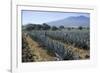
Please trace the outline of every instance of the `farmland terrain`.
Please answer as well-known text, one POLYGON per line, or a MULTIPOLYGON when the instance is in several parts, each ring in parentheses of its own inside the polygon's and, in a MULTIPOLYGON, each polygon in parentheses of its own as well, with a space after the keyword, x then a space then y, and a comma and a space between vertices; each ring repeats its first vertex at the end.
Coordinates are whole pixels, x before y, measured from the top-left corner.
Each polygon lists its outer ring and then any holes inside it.
POLYGON ((76 28, 74 27, 69 27, 59 26, 61 27, 52 26, 52 27, 48 25, 45 22, 43 25, 39 25, 31 24, 23 26, 22 27, 22 62, 32 62, 49 61, 56 61, 73 60, 85 60, 90 58, 90 34, 89 27, 84 27, 80 26, 76 28))

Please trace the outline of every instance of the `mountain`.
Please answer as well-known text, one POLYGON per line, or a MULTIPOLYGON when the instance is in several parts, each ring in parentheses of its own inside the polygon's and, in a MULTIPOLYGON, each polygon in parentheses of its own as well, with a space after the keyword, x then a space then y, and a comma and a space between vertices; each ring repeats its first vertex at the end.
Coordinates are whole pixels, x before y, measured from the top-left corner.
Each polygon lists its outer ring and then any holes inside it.
POLYGON ((59 20, 50 22, 47 23, 52 26, 55 25, 53 26, 58 26, 58 27, 62 25, 66 27, 76 27, 81 26, 88 27, 90 23, 90 18, 85 16, 78 16, 74 17, 76 16, 73 16, 59 20))

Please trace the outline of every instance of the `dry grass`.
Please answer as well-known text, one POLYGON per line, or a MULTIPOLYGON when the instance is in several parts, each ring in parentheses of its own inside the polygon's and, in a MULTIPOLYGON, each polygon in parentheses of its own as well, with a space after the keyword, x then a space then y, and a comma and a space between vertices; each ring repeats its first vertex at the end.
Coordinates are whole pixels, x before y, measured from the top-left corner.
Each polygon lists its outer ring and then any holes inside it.
POLYGON ((33 41, 29 35, 26 37, 26 40, 28 44, 28 46, 29 46, 32 53, 36 55, 34 58, 35 61, 50 61, 55 60, 55 57, 48 54, 47 50, 46 50, 40 46, 37 42, 33 41))
POLYGON ((77 53, 79 55, 80 59, 89 59, 90 55, 90 54, 89 50, 85 50, 81 48, 73 47, 75 46, 65 44, 65 47, 71 49, 73 53, 74 52, 77 53))

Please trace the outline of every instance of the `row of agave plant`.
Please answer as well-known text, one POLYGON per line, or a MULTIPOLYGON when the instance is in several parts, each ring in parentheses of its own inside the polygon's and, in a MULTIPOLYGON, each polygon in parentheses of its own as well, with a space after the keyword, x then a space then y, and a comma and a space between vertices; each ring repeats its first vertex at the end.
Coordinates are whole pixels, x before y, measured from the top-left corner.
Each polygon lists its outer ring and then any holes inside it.
POLYGON ((45 34, 47 33, 45 32, 37 31, 33 31, 28 33, 33 39, 34 40, 35 39, 36 41, 36 39, 41 43, 43 43, 41 44, 47 47, 47 50, 51 50, 56 56, 58 59, 59 60, 75 60, 79 59, 79 55, 71 50, 70 48, 66 48, 64 45, 64 43, 51 38, 45 34))
POLYGON ((41 32, 45 33, 45 35, 53 39, 59 40, 67 44, 70 44, 76 47, 79 47, 80 48, 89 50, 90 46, 90 36, 89 31, 84 32, 82 31, 83 32, 77 31, 78 32, 74 31, 66 31, 68 32, 64 31, 43 31, 41 32))

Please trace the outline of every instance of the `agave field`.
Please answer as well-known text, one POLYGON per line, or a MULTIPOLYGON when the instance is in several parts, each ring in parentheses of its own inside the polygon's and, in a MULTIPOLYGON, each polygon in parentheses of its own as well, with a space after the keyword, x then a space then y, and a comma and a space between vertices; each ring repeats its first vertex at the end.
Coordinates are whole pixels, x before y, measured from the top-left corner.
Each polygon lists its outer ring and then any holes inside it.
MULTIPOLYGON (((84 30, 75 29, 69 30, 63 29, 65 30, 58 30, 54 31, 50 30, 35 30, 24 32, 28 34, 26 35, 31 37, 33 41, 35 41, 40 45, 42 45, 39 47, 43 47, 43 49, 48 51, 50 54, 50 52, 55 55, 56 59, 54 59, 54 61, 57 60, 55 61, 59 60, 57 61, 70 60, 78 60, 85 59, 89 59, 90 55, 89 53, 90 51, 90 37, 89 30, 87 29, 82 29, 84 30)), ((32 58, 34 58, 33 56, 32 58)))
POLYGON ((22 33, 22 62, 39 62, 44 61, 61 61, 78 60, 89 60, 90 58, 90 13, 82 12, 73 12, 67 11, 69 12, 63 11, 56 11, 34 10, 22 10, 21 13, 21 19, 22 27, 21 25, 22 33))
POLYGON ((54 39, 59 40, 67 44, 70 44, 80 48, 87 49, 89 49, 90 40, 89 37, 90 37, 89 30, 80 30, 82 31, 78 30, 73 30, 75 31, 71 30, 73 31, 49 31, 45 32, 47 36, 48 36, 54 39))

